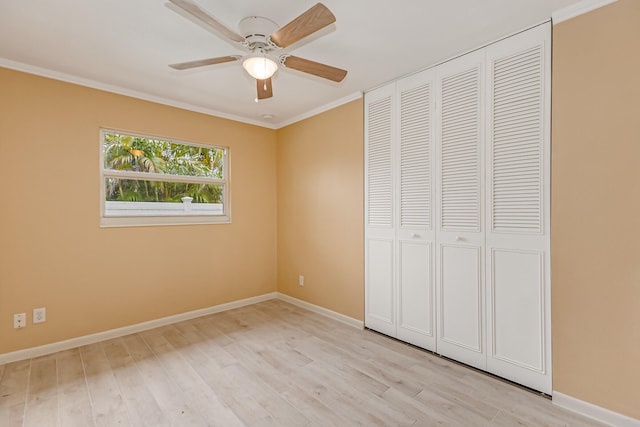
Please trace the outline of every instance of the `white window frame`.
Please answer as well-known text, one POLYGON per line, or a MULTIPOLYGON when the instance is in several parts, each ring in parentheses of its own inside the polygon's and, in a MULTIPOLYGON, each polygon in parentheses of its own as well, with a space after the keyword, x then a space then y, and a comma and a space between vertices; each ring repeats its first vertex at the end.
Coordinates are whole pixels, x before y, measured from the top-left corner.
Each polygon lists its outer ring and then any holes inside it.
MULTIPOLYGON (((126 131, 101 128, 99 141, 100 163, 100 227, 107 227, 152 226, 172 225, 207 224, 218 224, 231 223, 229 161, 230 163, 229 147, 216 146, 183 141, 169 138, 147 135, 126 131), (104 138, 106 133, 114 133, 141 138, 156 139, 172 143, 210 149, 223 149, 223 179, 216 178, 141 172, 124 171, 104 169, 104 138), (105 180, 110 177, 124 179, 130 179, 155 181, 210 184, 223 186, 222 214, 196 214, 197 208, 187 213, 155 215, 124 215, 112 216, 106 214, 106 197, 105 180)), ((146 202, 137 202, 143 204, 146 202)))

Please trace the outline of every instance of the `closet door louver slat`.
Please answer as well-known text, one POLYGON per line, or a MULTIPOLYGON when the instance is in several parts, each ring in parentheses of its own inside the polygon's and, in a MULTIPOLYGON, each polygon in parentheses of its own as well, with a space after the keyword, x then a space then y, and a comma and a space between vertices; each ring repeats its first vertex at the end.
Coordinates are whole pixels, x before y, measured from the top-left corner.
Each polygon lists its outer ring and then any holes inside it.
POLYGON ((367 185, 368 210, 367 214, 368 225, 390 227, 392 226, 392 127, 391 119, 392 115, 392 105, 391 96, 369 104, 368 115, 368 127, 367 131, 368 145, 368 153, 367 160, 368 164, 367 185))
POLYGON ((526 51, 495 61, 493 65, 494 86, 493 91, 492 180, 492 230, 497 232, 542 233, 542 223, 543 209, 542 205, 543 141, 543 118, 542 99, 543 93, 542 68, 542 49, 540 45, 526 51))
POLYGON ((432 229, 431 209, 431 168, 430 147, 431 143, 430 110, 432 91, 430 83, 401 92, 400 98, 400 227, 408 227, 432 229))
POLYGON ((441 228, 448 231, 463 230, 480 230, 480 206, 479 133, 480 72, 477 67, 456 75, 442 79, 441 147, 441 228))

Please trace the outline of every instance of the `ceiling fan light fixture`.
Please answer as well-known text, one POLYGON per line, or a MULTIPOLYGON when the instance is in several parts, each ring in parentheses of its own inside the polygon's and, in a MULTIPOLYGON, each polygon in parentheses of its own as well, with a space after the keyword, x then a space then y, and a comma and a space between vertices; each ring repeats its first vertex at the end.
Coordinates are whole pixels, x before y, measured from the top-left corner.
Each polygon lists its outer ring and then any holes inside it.
POLYGON ((243 60, 243 67, 249 75, 256 79, 263 80, 270 78, 276 71, 278 67, 277 63, 265 55, 250 55, 243 60))

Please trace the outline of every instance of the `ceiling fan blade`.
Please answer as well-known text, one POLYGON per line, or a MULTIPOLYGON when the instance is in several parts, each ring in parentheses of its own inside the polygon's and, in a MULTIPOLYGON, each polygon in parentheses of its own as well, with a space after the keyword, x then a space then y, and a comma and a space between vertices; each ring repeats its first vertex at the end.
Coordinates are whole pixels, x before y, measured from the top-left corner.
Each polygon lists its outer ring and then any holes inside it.
POLYGON ((310 74, 336 82, 341 82, 346 76, 348 72, 345 70, 295 56, 289 55, 283 55, 280 60, 286 67, 310 74))
POLYGON ((241 43, 245 41, 245 38, 227 27, 207 12, 202 9, 190 0, 169 0, 169 2, 188 14, 194 18, 220 33, 232 41, 241 43))
POLYGON ((223 56, 225 57, 220 57, 197 60, 179 63, 174 64, 170 64, 169 67, 178 70, 182 70, 194 68, 204 66, 217 64, 235 61, 240 59, 240 56, 223 56))
POLYGON ((270 40, 280 48, 284 48, 329 25, 336 21, 335 17, 329 9, 321 3, 317 4, 278 30, 270 36, 270 40))
POLYGON ((270 98, 273 96, 272 86, 272 82, 271 78, 262 80, 260 79, 256 79, 257 85, 257 98, 260 100, 270 98))

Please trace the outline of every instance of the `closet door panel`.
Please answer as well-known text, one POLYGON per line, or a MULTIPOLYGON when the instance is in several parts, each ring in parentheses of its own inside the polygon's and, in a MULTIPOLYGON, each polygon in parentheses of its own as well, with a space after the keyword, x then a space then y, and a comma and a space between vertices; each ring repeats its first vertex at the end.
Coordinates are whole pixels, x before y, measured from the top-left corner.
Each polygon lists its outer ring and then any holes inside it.
POLYGON ((367 240, 367 267, 366 272, 367 278, 366 309, 366 326, 377 331, 393 336, 396 334, 395 319, 393 278, 394 274, 394 243, 393 239, 380 239, 372 238, 367 240))
POLYGON ((441 244, 441 278, 443 283, 440 308, 441 341, 449 346, 448 355, 462 361, 467 361, 469 351, 478 356, 482 356, 483 347, 482 338, 482 280, 481 247, 441 244))
POLYGON ((487 251, 491 254, 487 264, 488 353, 487 368, 491 372, 540 391, 551 394, 550 309, 550 245, 549 231, 550 177, 550 113, 550 24, 545 24, 487 47, 487 83, 489 103, 487 121, 487 251))
POLYGON ((484 129, 484 51, 480 50, 451 61, 437 68, 437 107, 438 111, 437 166, 438 207, 437 222, 437 298, 439 311, 437 345, 439 353, 482 369, 486 367, 484 321, 484 225, 483 220, 484 188, 483 151, 484 129))
POLYGON ((396 188, 398 215, 398 224, 396 229, 398 266, 398 312, 397 337, 418 346, 435 351, 434 276, 434 261, 433 246, 435 242, 433 213, 434 159, 434 126, 435 82, 433 70, 427 70, 397 81, 397 98, 399 107, 397 161, 398 179, 396 188))
POLYGON ((490 294, 492 298, 490 305, 492 309, 493 329, 490 333, 493 343, 492 357, 502 361, 540 372, 543 368, 544 333, 543 326, 542 298, 544 294, 543 253, 517 250, 493 249, 491 253, 492 273, 490 294))
POLYGON ((370 328, 392 336, 396 335, 396 311, 394 254, 395 250, 395 221, 393 192, 395 184, 394 175, 394 159, 395 85, 392 84, 371 92, 365 97, 365 252, 365 325, 370 328))
POLYGON ((397 337, 403 340, 424 348, 435 350, 434 346, 435 332, 433 326, 433 310, 434 304, 432 292, 432 264, 428 261, 432 259, 432 245, 427 243, 417 243, 413 241, 399 241, 399 297, 398 328, 397 337))

